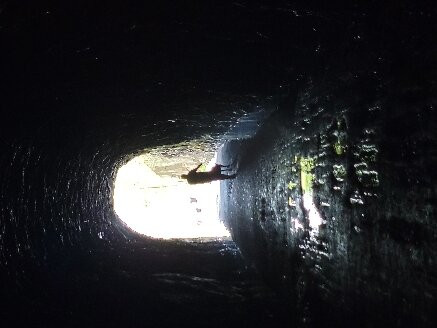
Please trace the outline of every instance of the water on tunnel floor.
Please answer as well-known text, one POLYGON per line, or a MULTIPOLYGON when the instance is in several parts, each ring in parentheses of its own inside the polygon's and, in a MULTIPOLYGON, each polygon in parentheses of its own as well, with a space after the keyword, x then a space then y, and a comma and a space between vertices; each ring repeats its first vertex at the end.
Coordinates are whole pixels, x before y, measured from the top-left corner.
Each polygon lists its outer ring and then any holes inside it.
MULTIPOLYGON (((233 1, 92 1, 58 2, 36 0, 31 2, 3 1, 0 5, 1 74, 0 103, 0 323, 1 327, 351 327, 434 327, 437 289, 436 152, 436 10, 434 1, 354 2, 340 0, 303 2, 285 0, 233 1), (167 186, 189 169, 212 160, 234 166, 237 178, 218 183, 218 216, 231 236, 155 239, 127 225, 117 210, 115 181, 122 166, 138 159, 148 167, 131 174, 136 190, 158 186, 142 184, 145 180, 167 186)), ((126 197, 125 210, 153 223, 166 222, 164 212, 180 212, 173 201, 159 193, 160 205, 151 213, 142 209, 151 200, 144 194, 126 197)), ((212 198, 203 189, 193 198, 186 184, 170 197, 186 200, 199 223, 206 210, 195 205, 194 198, 212 198)), ((125 197, 134 187, 128 185, 122 192, 125 197)))

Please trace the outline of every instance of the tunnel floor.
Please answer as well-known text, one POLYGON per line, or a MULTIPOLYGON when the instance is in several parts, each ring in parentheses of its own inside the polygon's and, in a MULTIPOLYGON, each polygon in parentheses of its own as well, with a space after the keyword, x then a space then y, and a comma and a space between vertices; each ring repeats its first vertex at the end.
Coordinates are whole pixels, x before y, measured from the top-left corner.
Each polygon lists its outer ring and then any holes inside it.
MULTIPOLYGON (((36 0, 31 2, 9 1, 0 2, 0 82, 0 325, 7 327, 327 327, 435 327, 437 290, 437 151, 437 116, 436 7, 434 1, 369 1, 360 3, 342 0, 299 2, 289 0, 145 1, 129 0, 58 2, 36 0), (220 216, 233 238, 198 240, 154 240, 131 230, 114 211, 114 184, 118 169, 132 159, 148 153, 148 167, 163 175, 176 175, 212 158, 216 152, 220 164, 231 164, 237 171, 236 179, 220 182, 220 216)), ((161 220, 159 211, 147 219, 161 220)))

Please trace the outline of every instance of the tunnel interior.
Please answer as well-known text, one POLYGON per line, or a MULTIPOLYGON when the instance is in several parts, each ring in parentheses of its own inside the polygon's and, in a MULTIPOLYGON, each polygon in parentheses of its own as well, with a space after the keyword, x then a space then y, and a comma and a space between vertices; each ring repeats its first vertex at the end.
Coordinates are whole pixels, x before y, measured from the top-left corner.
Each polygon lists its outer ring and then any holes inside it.
POLYGON ((329 2, 263 1, 158 2, 124 1, 57 3, 41 0, 30 3, 0 2, 1 75, 0 166, 0 317, 5 327, 266 327, 280 324, 286 327, 432 327, 436 320, 437 274, 436 167, 437 157, 436 72, 436 6, 431 2, 329 2), (216 163, 230 165, 236 178, 200 185, 190 185, 179 177, 202 162, 204 171, 216 163))

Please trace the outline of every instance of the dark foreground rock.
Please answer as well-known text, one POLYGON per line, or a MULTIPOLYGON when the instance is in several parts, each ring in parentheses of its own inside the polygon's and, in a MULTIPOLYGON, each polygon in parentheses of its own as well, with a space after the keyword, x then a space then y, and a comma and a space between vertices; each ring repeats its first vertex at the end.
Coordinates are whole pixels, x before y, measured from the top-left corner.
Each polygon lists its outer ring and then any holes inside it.
POLYGON ((295 105, 286 107, 273 114, 253 139, 227 141, 221 152, 223 162, 239 161, 238 178, 222 184, 222 214, 246 257, 252 260, 272 286, 286 296, 297 311, 294 319, 298 324, 347 326, 351 324, 369 327, 384 326, 430 326, 435 316, 437 278, 436 251, 437 222, 436 217, 436 173, 437 148, 435 100, 429 90, 418 82, 414 92, 405 85, 392 83, 382 86, 375 83, 373 93, 364 93, 365 85, 373 85, 367 77, 351 78, 346 77, 333 88, 321 83, 306 82, 302 85, 295 105))

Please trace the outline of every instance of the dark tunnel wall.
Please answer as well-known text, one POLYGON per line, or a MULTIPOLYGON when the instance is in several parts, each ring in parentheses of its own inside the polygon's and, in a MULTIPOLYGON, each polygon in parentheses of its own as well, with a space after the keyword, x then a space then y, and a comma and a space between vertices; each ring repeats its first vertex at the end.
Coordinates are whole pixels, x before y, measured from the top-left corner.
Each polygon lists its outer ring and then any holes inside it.
POLYGON ((437 193, 435 172, 437 141, 436 130, 435 95, 437 90, 425 80, 416 80, 413 94, 409 83, 389 81, 363 75, 341 76, 339 81, 310 81, 303 83, 295 102, 272 115, 253 139, 228 141, 221 150, 220 158, 225 162, 239 161, 238 180, 222 183, 222 213, 243 253, 257 265, 265 277, 278 292, 291 294, 299 319, 316 326, 347 326, 354 322, 358 326, 402 326, 407 325, 430 326, 435 318, 436 294, 436 242, 437 230, 435 204, 437 193), (310 206, 305 196, 312 200, 314 207, 310 206))
POLYGON ((436 86, 435 5, 432 1, 422 3, 369 1, 363 4, 339 1, 307 3, 280 1, 146 2, 136 1, 78 2, 61 5, 49 1, 5 2, 0 3, 1 72, 0 163, 0 259, 1 317, 8 326, 142 326, 175 326, 192 318, 185 313, 201 316, 190 326, 265 326, 291 317, 299 326, 319 326, 326 320, 372 326, 432 325, 436 294, 435 213, 436 86), (189 244, 146 240, 132 233, 114 215, 111 202, 112 184, 117 165, 146 148, 207 135, 217 143, 240 116, 261 107, 279 109, 253 140, 227 142, 221 156, 240 159, 238 177, 223 190, 224 212, 245 258, 251 260, 280 297, 259 285, 233 243, 189 244), (324 220, 317 235, 310 227, 307 212, 302 206, 302 185, 313 190, 313 199, 324 220))
MULTIPOLYGON (((165 302, 157 295, 161 287, 151 275, 176 271, 198 275, 231 277, 233 271, 243 270, 232 246, 225 243, 193 244, 149 240, 134 233, 117 218, 112 207, 113 184, 117 168, 133 156, 153 146, 199 137, 208 132, 210 138, 218 140, 232 122, 255 105, 254 100, 231 97, 226 103, 226 110, 220 109, 222 104, 209 102, 207 107, 217 113, 213 118, 202 110, 185 110, 181 121, 168 125, 167 117, 175 118, 174 114, 161 113, 159 120, 144 112, 107 110, 103 116, 95 109, 81 113, 63 110, 62 114, 54 114, 49 121, 21 120, 22 129, 3 135, 1 165, 1 208, 0 253, 2 294, 8 296, 2 299, 2 312, 5 316, 5 322, 19 326, 30 324, 45 326, 67 321, 69 326, 81 323, 92 325, 106 312, 105 307, 116 307, 127 312, 114 318, 114 324, 134 325, 132 313, 138 312, 139 318, 155 312, 153 320, 177 320, 178 315, 166 317, 163 309, 142 311, 141 306, 158 306, 157 299, 161 299, 160 308, 165 302), (222 273, 225 267, 229 270, 228 275, 222 273), (194 255, 198 261, 190 262, 194 255), (84 303, 80 298, 89 298, 84 303)), ((186 284, 185 280, 178 279, 174 284, 186 284)), ((180 102, 170 108, 184 107, 180 102)), ((182 306, 173 313, 183 313, 182 306)), ((170 106, 163 101, 159 106, 170 106)))

